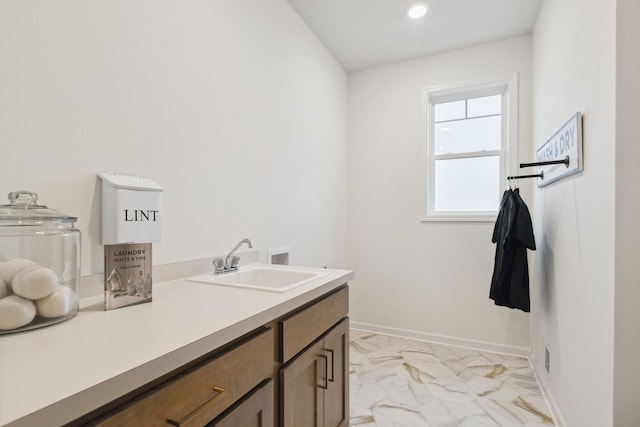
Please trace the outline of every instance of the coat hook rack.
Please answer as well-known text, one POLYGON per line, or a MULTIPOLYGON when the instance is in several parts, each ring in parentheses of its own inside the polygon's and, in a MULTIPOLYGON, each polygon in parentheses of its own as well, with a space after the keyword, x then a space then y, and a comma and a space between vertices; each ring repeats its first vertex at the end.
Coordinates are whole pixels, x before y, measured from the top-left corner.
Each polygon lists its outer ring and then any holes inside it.
POLYGON ((560 160, 548 161, 541 162, 527 163, 522 163, 519 165, 521 169, 522 168, 529 167, 542 166, 558 164, 564 164, 568 168, 570 163, 570 159, 569 155, 566 155, 564 159, 560 160))
POLYGON ((511 176, 507 176, 507 180, 523 179, 528 178, 539 178, 544 179, 544 173, 542 172, 538 173, 540 174, 523 175, 511 176))
MULTIPOLYGON (((568 169, 570 160, 569 154, 564 159, 560 160, 549 161, 529 163, 522 163, 519 165, 521 169, 522 168, 530 167, 551 165, 560 164, 564 164, 568 169)), ((530 178, 537 178, 544 179, 544 172, 540 172, 539 174, 524 175, 512 176, 508 176, 507 180, 521 179, 530 178)))

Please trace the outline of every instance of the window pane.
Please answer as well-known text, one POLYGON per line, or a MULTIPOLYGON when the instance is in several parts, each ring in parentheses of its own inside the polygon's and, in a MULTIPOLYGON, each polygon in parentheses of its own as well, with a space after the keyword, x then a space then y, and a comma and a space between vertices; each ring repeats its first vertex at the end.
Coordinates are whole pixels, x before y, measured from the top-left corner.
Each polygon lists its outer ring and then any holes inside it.
POLYGON ((440 160, 435 161, 435 203, 434 208, 435 212, 497 211, 499 206, 500 176, 500 156, 476 157, 475 158, 440 160))
POLYGON ((492 96, 470 99, 469 98, 467 107, 468 111, 467 113, 468 117, 474 117, 498 114, 501 114, 502 100, 502 95, 496 95, 492 96))
POLYGON ((492 116, 479 118, 435 124, 434 129, 434 154, 438 155, 442 154, 471 152, 485 150, 494 150, 501 149, 501 116, 492 116))
POLYGON ((434 105, 434 121, 436 122, 448 120, 461 119, 465 118, 465 101, 464 100, 460 101, 437 104, 434 105))

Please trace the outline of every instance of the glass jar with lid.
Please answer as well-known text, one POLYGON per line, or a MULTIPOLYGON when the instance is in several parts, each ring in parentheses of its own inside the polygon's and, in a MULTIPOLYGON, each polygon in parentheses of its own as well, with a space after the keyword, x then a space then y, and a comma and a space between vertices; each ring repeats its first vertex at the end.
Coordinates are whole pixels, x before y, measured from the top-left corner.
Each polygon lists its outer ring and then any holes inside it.
POLYGON ((78 311, 78 287, 80 276, 80 256, 81 232, 73 227, 77 219, 36 203, 38 198, 36 193, 25 191, 17 191, 9 194, 10 204, 0 206, 0 334, 24 331, 54 324, 74 317, 78 311))

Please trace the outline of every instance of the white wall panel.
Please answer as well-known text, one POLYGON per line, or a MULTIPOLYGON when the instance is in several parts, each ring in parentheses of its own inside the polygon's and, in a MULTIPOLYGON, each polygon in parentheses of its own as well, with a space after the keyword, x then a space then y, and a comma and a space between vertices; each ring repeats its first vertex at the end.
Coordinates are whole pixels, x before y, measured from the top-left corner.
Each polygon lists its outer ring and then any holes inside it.
POLYGON ((586 3, 579 0, 555 0, 543 4, 533 36, 533 148, 540 146, 577 111, 584 112, 584 172, 534 191, 534 225, 539 244, 534 270, 535 302, 532 318, 534 327, 532 350, 534 361, 567 426, 612 426, 612 400, 615 230, 615 152, 616 148, 615 107, 615 7, 611 1, 599 0, 586 3), (546 374, 543 367, 545 346, 550 350, 550 372, 546 374))
MULTIPOLYGON (((519 73, 520 149, 522 153, 530 153, 530 37, 525 36, 349 74, 349 264, 357 273, 352 285, 351 315, 354 321, 399 329, 525 348, 529 347, 529 314, 497 306, 488 298, 496 248, 491 242, 494 223, 465 223, 419 222, 424 215, 421 191, 426 188, 422 183, 426 166, 423 109, 423 89, 514 73, 519 73)), ((530 184, 521 182, 526 200, 530 184)))
POLYGON ((241 238, 249 236, 265 258, 266 248, 290 246, 297 263, 346 267, 347 75, 285 0, 160 1, 148 0, 83 1, 11 0, 0 2, 0 174, 0 195, 16 189, 29 189, 38 192, 43 203, 79 218, 78 226, 83 233, 82 273, 97 274, 104 268, 100 238, 100 185, 96 174, 101 171, 147 176, 164 187, 163 241, 154 245, 154 265, 224 254, 241 238))

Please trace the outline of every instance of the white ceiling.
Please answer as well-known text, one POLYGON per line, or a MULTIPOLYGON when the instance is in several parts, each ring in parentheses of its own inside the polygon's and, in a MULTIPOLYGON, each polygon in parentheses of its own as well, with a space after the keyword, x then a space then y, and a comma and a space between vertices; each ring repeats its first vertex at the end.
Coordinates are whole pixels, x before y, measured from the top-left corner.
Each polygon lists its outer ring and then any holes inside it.
POLYGON ((355 71, 473 45, 531 33, 543 0, 287 0, 347 71, 355 71), (408 7, 416 3, 426 4, 429 10, 426 16, 417 20, 411 20, 407 15, 408 7))

